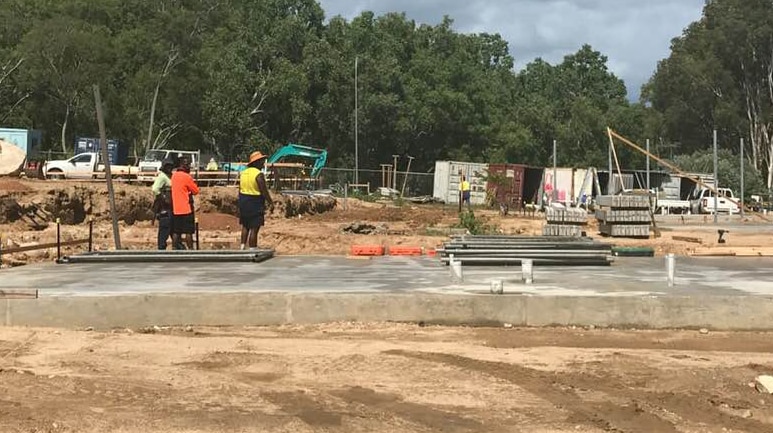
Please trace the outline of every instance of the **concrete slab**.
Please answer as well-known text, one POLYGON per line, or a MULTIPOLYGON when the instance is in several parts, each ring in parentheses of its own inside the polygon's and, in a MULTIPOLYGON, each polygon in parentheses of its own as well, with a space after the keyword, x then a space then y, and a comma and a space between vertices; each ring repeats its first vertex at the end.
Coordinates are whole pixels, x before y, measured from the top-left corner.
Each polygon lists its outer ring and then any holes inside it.
POLYGON ((464 268, 465 282, 453 282, 448 268, 439 264, 437 259, 388 257, 369 260, 352 260, 341 257, 278 257, 264 263, 152 264, 101 264, 35 265, 0 271, 0 290, 37 289, 40 297, 35 300, 0 300, 0 324, 11 325, 78 327, 91 326, 103 328, 160 324, 263 325, 290 323, 314 323, 344 320, 373 321, 406 321, 453 324, 576 325, 619 326, 629 325, 644 328, 683 327, 704 327, 716 329, 773 329, 773 259, 709 258, 677 258, 677 287, 667 288, 663 258, 621 258, 610 268, 535 268, 533 285, 520 284, 520 268, 464 268), (504 279, 505 295, 489 295, 490 281, 504 279))

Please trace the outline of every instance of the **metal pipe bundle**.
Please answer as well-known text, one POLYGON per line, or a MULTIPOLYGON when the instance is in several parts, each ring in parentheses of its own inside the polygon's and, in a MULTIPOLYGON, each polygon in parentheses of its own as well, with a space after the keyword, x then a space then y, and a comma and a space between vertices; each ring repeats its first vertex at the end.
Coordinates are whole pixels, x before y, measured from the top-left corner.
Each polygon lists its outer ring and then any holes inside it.
POLYGON ((244 250, 174 250, 170 251, 158 250, 152 251, 132 250, 98 251, 63 257, 59 263, 155 263, 182 262, 260 262, 270 259, 274 254, 274 250, 267 249, 250 251, 244 250))
POLYGON ((529 259, 536 265, 569 266, 608 266, 612 260, 612 253, 611 246, 586 238, 543 236, 472 236, 467 235, 453 237, 441 247, 437 251, 442 263, 448 264, 453 254, 454 261, 476 265, 520 265, 522 260, 529 259))

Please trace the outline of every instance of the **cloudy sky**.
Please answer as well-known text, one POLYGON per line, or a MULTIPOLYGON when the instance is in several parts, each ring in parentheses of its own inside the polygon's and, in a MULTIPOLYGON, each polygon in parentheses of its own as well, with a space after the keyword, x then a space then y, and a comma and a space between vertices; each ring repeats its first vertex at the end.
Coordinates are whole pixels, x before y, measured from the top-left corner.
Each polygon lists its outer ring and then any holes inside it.
POLYGON ((337 15, 351 18, 368 9, 378 14, 389 12, 406 12, 409 18, 424 23, 437 24, 445 14, 454 19, 456 30, 464 32, 478 32, 499 33, 509 42, 511 54, 515 57, 518 69, 538 56, 554 64, 586 42, 609 57, 609 65, 612 71, 625 80, 631 99, 637 99, 642 84, 652 75, 658 60, 668 56, 670 39, 681 34, 686 25, 700 18, 704 0, 320 0, 328 18, 337 15))

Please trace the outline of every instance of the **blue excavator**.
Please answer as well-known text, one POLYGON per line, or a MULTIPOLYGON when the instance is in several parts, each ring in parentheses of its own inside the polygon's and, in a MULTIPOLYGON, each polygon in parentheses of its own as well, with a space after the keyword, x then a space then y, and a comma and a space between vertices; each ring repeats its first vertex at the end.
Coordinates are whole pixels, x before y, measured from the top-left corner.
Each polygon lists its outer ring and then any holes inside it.
POLYGON ((281 163, 285 163, 300 162, 306 160, 313 160, 309 177, 315 179, 319 176, 327 161, 327 152, 326 150, 290 143, 279 149, 270 156, 267 161, 268 166, 281 163))
MULTIPOLYGON (((272 166, 277 166, 281 164, 294 164, 301 163, 305 166, 310 167, 309 177, 313 179, 317 178, 326 164, 327 160, 327 151, 323 149, 319 149, 297 144, 291 143, 282 147, 272 154, 267 160, 267 168, 271 169, 272 166), (309 160, 311 160, 311 164, 308 164, 309 160)), ((222 168, 223 171, 233 171, 240 172, 247 166, 241 163, 225 163, 222 168)))

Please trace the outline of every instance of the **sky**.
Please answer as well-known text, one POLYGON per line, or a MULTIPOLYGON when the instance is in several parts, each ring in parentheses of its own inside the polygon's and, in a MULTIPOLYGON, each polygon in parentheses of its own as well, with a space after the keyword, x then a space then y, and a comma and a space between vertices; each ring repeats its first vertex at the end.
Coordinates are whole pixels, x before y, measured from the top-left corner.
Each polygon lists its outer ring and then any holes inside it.
POLYGON ((367 9, 379 15, 389 12, 405 12, 408 18, 421 23, 438 24, 446 14, 453 19, 455 30, 466 33, 498 33, 507 40, 518 70, 538 56, 551 63, 559 63, 565 55, 575 52, 586 42, 607 56, 609 69, 625 81, 631 100, 638 100, 641 86, 648 81, 660 60, 668 56, 671 39, 680 35, 690 23, 700 18, 705 0, 319 0, 328 18, 338 15, 351 19, 367 9))

